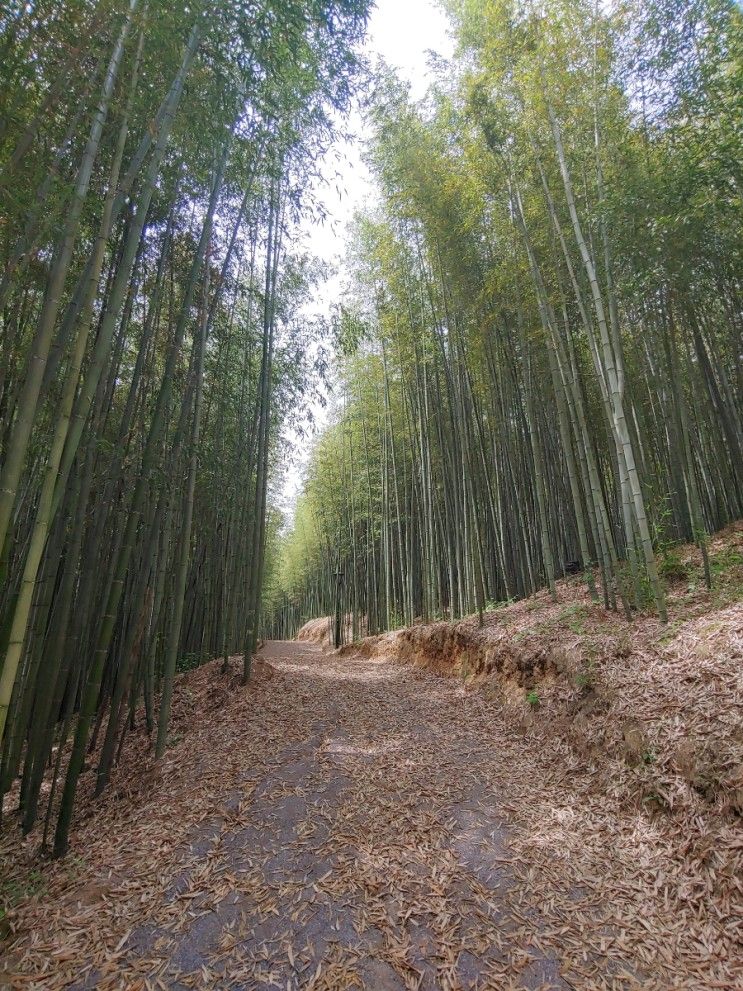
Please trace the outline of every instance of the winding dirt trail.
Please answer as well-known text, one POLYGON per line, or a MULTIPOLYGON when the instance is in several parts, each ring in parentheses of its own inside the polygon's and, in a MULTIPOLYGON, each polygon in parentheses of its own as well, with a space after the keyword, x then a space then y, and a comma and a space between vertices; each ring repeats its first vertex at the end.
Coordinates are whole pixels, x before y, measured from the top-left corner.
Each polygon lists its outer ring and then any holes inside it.
MULTIPOLYGON (((502 749, 494 727, 484 719, 476 701, 448 682, 384 661, 327 655, 311 644, 270 642, 261 654, 286 680, 283 689, 312 709, 312 734, 283 750, 274 769, 256 786, 249 807, 240 806, 241 795, 232 794, 232 810, 240 808, 239 821, 206 824, 192 840, 192 851, 210 863, 209 877, 223 881, 225 873, 235 878, 235 890, 216 902, 200 871, 186 870, 167 895, 182 900, 192 916, 175 936, 170 963, 180 979, 163 981, 169 987, 204 986, 254 988, 398 989, 501 988, 508 974, 519 987, 568 989, 554 957, 530 944, 530 934, 539 931, 539 914, 520 903, 511 907, 508 836, 491 783, 482 771, 502 749)), ((130 942, 145 957, 165 932, 144 927, 130 942)))
MULTIPOLYGON (((500 809, 499 771, 508 763, 509 743, 476 698, 453 683, 389 661, 325 654, 311 644, 269 643, 261 654, 280 674, 282 684, 272 686, 311 714, 311 735, 278 753, 274 767, 257 783, 247 804, 233 791, 223 817, 201 827, 190 843, 195 865, 182 872, 165 896, 180 904, 184 911, 175 928, 142 927, 128 940, 129 957, 147 957, 167 940, 169 964, 158 976, 164 987, 363 989, 382 991, 402 989, 573 988, 545 935, 538 897, 515 878, 509 847, 509 828, 500 809)), ((618 968, 604 959, 600 968, 607 986, 614 986, 618 968)), ((585 891, 563 894, 581 901, 585 891)), ((616 987, 634 985, 616 978, 616 987)))
MULTIPOLYGON (((554 762, 502 722, 476 691, 394 660, 330 654, 305 643, 269 643, 262 654, 277 674, 236 700, 224 685, 207 731, 199 727, 163 771, 168 787, 147 797, 129 819, 99 818, 100 852, 91 846, 90 865, 99 860, 113 879, 104 898, 53 886, 34 922, 40 932, 23 937, 14 988, 222 989, 483 991, 487 989, 651 989, 704 987, 671 948, 672 928, 663 933, 662 893, 633 930, 626 929, 621 905, 643 903, 656 865, 643 860, 642 836, 629 845, 574 835, 571 784, 554 780, 554 762), (609 874, 617 900, 605 897, 609 874), (218 754, 208 765, 198 763, 205 752, 218 754), (539 804, 538 819, 520 813, 539 804)), ((92 844, 93 828, 77 842, 92 844)))

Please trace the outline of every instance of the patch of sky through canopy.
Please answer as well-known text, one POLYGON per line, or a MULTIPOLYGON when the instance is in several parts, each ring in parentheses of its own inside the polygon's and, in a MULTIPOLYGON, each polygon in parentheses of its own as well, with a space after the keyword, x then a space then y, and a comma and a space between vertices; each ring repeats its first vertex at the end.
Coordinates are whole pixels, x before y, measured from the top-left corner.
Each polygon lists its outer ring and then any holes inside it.
MULTIPOLYGON (((334 271, 321 288, 312 310, 328 317, 332 302, 341 296, 344 281, 343 262, 347 228, 357 210, 375 203, 376 194, 369 172, 363 161, 363 146, 368 130, 359 109, 355 109, 347 121, 339 122, 344 136, 338 139, 324 157, 321 167, 322 177, 313 193, 320 209, 303 223, 300 234, 303 248, 330 266, 334 271), (322 221, 318 218, 319 211, 325 215, 322 221)), ((380 58, 397 71, 398 75, 410 84, 411 98, 421 99, 434 79, 429 64, 431 51, 440 57, 451 58, 454 46, 446 16, 435 0, 378 0, 371 15, 364 53, 372 67, 380 58)), ((313 434, 326 420, 327 411, 319 402, 313 405, 313 428, 300 432, 295 429, 288 431, 287 462, 285 466, 280 502, 285 513, 290 514, 301 486, 302 475, 311 447, 313 434)))

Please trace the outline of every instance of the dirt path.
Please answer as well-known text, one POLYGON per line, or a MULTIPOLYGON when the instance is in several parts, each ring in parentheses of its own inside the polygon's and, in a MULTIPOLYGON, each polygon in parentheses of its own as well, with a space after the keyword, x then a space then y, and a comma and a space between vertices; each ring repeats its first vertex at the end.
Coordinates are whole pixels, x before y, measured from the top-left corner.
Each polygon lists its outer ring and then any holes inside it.
MULTIPOLYGON (((284 750, 278 765, 258 786, 238 825, 201 832, 193 847, 240 879, 239 889, 215 905, 208 890, 187 901, 196 918, 178 934, 172 960, 177 971, 216 975, 228 975, 227 986, 404 989, 499 987, 509 971, 525 988, 568 988, 553 957, 530 948, 527 933, 533 922, 509 912, 508 832, 481 767, 496 757, 492 732, 472 721, 472 701, 440 678, 422 677, 404 667, 364 659, 328 657, 308 644, 269 643, 262 655, 290 679, 289 692, 306 692, 315 714, 312 736, 284 750)), ((194 880, 185 872, 174 887, 182 897, 192 894, 194 880)), ((161 934, 138 933, 143 949, 161 934)))
POLYGON ((655 922, 628 934, 619 907, 602 896, 598 870, 615 873, 619 900, 643 899, 649 880, 635 868, 643 847, 615 850, 571 837, 570 797, 561 806, 542 773, 538 754, 524 762, 525 742, 498 719, 477 692, 465 692, 459 683, 390 661, 326 654, 308 644, 272 643, 262 653, 278 674, 236 704, 225 687, 212 715, 213 726, 183 754, 174 749, 166 799, 156 791, 129 821, 99 821, 102 846, 91 853, 116 880, 103 899, 75 891, 47 897, 34 924, 45 931, 25 937, 15 988, 236 989, 422 991, 481 989, 611 989, 690 987, 655 922), (551 803, 555 830, 530 834, 518 812, 527 803, 551 803), (197 755, 206 751, 217 756, 202 767, 197 755))
MULTIPOLYGON (((284 684, 273 686, 311 709, 312 735, 285 748, 246 804, 238 790, 232 793, 222 816, 202 826, 190 842, 193 864, 182 872, 164 895, 183 908, 174 928, 140 927, 128 941, 129 959, 167 950, 168 966, 158 972, 165 987, 381 989, 571 988, 554 953, 540 947, 540 908, 516 882, 509 860, 509 828, 500 811, 495 770, 503 758, 505 743, 476 696, 462 692, 456 684, 395 664, 348 656, 339 658, 302 643, 272 643, 262 654, 281 673, 284 684)), ((609 964, 602 968, 610 987, 613 983, 609 964)))

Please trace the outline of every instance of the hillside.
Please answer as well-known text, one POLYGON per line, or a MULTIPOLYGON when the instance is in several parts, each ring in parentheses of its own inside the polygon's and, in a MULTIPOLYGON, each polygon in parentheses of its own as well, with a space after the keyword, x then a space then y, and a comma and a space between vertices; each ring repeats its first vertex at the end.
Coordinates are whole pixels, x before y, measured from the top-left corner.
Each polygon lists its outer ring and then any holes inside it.
MULTIPOLYGON (((458 623, 414 626, 393 635, 394 651, 402 659, 458 679, 500 707, 506 716, 515 718, 524 733, 560 749, 560 760, 569 760, 595 779, 595 786, 647 810, 686 820, 690 840, 698 817, 721 823, 743 813, 743 525, 737 524, 714 538, 709 549, 716 587, 711 595, 703 587, 696 548, 689 546, 674 551, 674 574, 668 597, 669 624, 662 624, 653 615, 640 615, 631 623, 589 601, 582 583, 576 579, 558 582, 558 602, 552 602, 547 593, 488 612, 482 629, 474 617, 458 623)), ((361 645, 366 650, 390 649, 390 637, 361 645)))

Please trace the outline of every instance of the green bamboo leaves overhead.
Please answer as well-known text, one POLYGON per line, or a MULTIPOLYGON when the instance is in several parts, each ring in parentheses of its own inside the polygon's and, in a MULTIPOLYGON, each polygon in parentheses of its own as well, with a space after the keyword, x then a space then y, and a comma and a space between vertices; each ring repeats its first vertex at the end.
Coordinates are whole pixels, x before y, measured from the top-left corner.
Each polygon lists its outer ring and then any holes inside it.
POLYGON ((306 383, 301 316, 312 268, 292 253, 288 230, 307 196, 318 156, 333 138, 333 115, 347 107, 357 78, 356 46, 364 34, 366 0, 227 2, 169 6, 136 0, 43 2, 5 5, 0 15, 2 122, 0 129, 0 333, 2 356, 0 379, 0 737, 2 741, 1 790, 16 792, 24 829, 35 826, 46 767, 58 754, 45 804, 45 837, 56 819, 54 850, 65 853, 87 751, 99 744, 95 790, 105 787, 139 699, 144 698, 148 730, 157 730, 157 757, 167 748, 171 685, 178 663, 243 652, 255 649, 266 538, 267 480, 274 467, 282 420, 300 404, 306 383))
POLYGON ((723 0, 641 0, 628 4, 597 4, 591 0, 452 0, 446 3, 459 46, 422 105, 411 105, 404 87, 390 75, 380 77, 372 112, 375 131, 369 154, 382 197, 378 211, 359 219, 350 253, 352 287, 337 318, 342 359, 334 419, 314 454, 295 524, 282 549, 285 564, 271 588, 271 630, 284 635, 310 616, 339 610, 355 617, 349 628, 379 630, 420 618, 482 612, 483 604, 531 594, 566 572, 584 572, 588 593, 631 618, 634 608, 653 609, 665 620, 664 551, 675 540, 696 541, 709 583, 706 536, 743 512, 741 318, 743 17, 737 4, 723 0))

